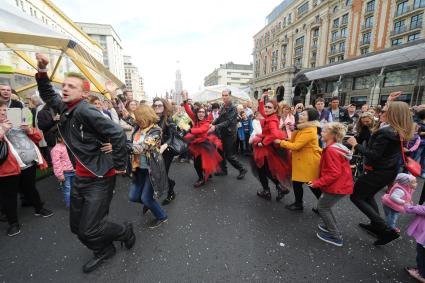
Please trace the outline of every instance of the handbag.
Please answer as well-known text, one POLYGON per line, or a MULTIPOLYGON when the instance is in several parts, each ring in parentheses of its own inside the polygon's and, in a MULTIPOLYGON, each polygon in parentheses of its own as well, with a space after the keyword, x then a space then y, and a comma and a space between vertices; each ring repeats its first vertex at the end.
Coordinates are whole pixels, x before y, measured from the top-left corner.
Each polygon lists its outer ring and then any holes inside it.
POLYGON ((180 155, 184 153, 188 150, 188 143, 184 140, 182 136, 177 133, 174 133, 171 140, 170 144, 168 146, 172 151, 174 155, 180 155))
POLYGON ((8 145, 6 141, 0 141, 0 166, 5 160, 6 162, 6 160, 8 156, 8 145))
POLYGON ((413 159, 409 157, 406 158, 403 147, 403 142, 401 139, 401 148, 403 161, 407 170, 414 176, 417 177, 421 176, 421 165, 413 159))

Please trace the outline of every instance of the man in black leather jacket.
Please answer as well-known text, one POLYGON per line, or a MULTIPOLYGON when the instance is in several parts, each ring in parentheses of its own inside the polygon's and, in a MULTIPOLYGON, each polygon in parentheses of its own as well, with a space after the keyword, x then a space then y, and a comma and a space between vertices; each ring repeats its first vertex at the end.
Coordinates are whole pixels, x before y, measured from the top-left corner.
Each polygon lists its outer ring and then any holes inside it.
POLYGON ((61 116, 58 126, 58 131, 66 145, 70 156, 75 162, 76 175, 71 192, 70 217, 71 231, 77 235, 81 242, 94 252, 94 257, 83 266, 83 272, 90 272, 96 269, 104 260, 113 256, 116 252, 113 241, 120 241, 129 249, 134 245, 135 237, 131 223, 117 224, 106 220, 115 184, 115 174, 125 174, 127 156, 125 135, 122 129, 112 121, 106 118, 93 106, 84 100, 90 89, 88 81, 83 77, 77 74, 69 75, 62 84, 63 98, 54 91, 48 77, 46 68, 49 62, 45 55, 37 54, 37 60, 39 71, 36 75, 39 93, 44 102, 61 116), (113 151, 109 153, 101 152, 101 146, 107 143, 112 144, 113 151))
POLYGON ((240 180, 243 179, 247 171, 237 159, 234 150, 234 145, 236 138, 236 131, 237 117, 238 115, 236 107, 232 104, 231 99, 231 90, 223 90, 222 95, 223 105, 219 111, 220 115, 212 124, 209 132, 217 132, 222 142, 223 146, 223 152, 221 152, 223 159, 221 164, 221 168, 222 172, 215 174, 218 175, 227 175, 227 171, 226 158, 233 167, 239 171, 239 175, 236 178, 240 180))

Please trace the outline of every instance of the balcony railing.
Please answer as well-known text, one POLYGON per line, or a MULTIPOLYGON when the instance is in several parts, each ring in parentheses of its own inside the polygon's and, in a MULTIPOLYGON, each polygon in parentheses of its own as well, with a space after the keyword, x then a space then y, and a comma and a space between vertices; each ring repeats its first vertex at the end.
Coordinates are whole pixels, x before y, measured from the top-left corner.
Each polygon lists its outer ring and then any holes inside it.
POLYGON ((312 48, 313 50, 318 48, 318 45, 316 44, 312 44, 311 46, 311 50, 312 48))
POLYGON ((339 28, 340 24, 338 23, 333 23, 332 28, 334 28, 332 29, 339 28))
POLYGON ((410 24, 410 30, 419 29, 417 28, 422 28, 423 24, 423 22, 421 21, 416 21, 418 22, 414 22, 410 24))
POLYGON ((373 28, 373 24, 364 24, 366 25, 362 25, 361 30, 362 31, 369 30, 367 29, 372 29, 373 28))
POLYGON ((345 53, 345 48, 339 48, 341 49, 336 49, 330 50, 329 54, 330 56, 335 55, 342 53, 345 53))
POLYGON ((349 25, 348 24, 348 19, 346 20, 341 21, 341 26, 349 25))
POLYGON ((392 31, 391 31, 390 35, 392 36, 393 35, 397 35, 403 33, 407 31, 407 28, 404 24, 403 26, 397 27, 392 31))
POLYGON ((362 38, 361 45, 369 45, 370 43, 370 39, 363 39, 362 38))
POLYGON ((411 9, 412 11, 411 6, 407 5, 404 9, 400 11, 397 9, 395 12, 394 17, 399 17, 411 11, 411 9))
POLYGON ((295 57, 299 57, 303 55, 303 51, 295 51, 295 57))

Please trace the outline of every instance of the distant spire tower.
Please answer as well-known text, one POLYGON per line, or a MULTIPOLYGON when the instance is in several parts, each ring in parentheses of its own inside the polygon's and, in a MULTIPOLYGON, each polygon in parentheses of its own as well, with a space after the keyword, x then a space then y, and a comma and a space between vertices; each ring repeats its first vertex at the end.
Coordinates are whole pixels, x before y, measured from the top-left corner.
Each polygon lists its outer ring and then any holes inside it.
POLYGON ((175 84, 175 94, 173 98, 173 99, 177 104, 181 104, 182 102, 181 91, 182 93, 183 88, 183 84, 181 76, 181 73, 179 65, 180 62, 178 60, 177 63, 176 77, 175 84))

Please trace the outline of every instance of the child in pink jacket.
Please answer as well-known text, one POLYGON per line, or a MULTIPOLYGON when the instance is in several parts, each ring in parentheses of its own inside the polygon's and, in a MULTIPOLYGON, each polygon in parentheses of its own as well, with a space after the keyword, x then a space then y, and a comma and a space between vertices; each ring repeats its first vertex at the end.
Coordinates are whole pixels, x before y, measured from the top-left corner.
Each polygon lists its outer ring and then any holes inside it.
POLYGON ((57 137, 57 144, 52 148, 51 152, 51 156, 53 167, 54 173, 58 180, 63 183, 62 189, 64 194, 64 198, 67 208, 70 204, 70 193, 74 177, 75 177, 75 171, 71 162, 69 158, 67 150, 65 145, 61 137, 57 137))
POLYGON ((395 179, 394 184, 388 192, 382 198, 382 203, 386 218, 386 224, 393 229, 399 232, 399 230, 396 226, 396 224, 400 214, 404 212, 404 206, 411 203, 412 199, 412 195, 417 186, 417 182, 415 177, 411 175, 403 173, 399 173, 395 179))

